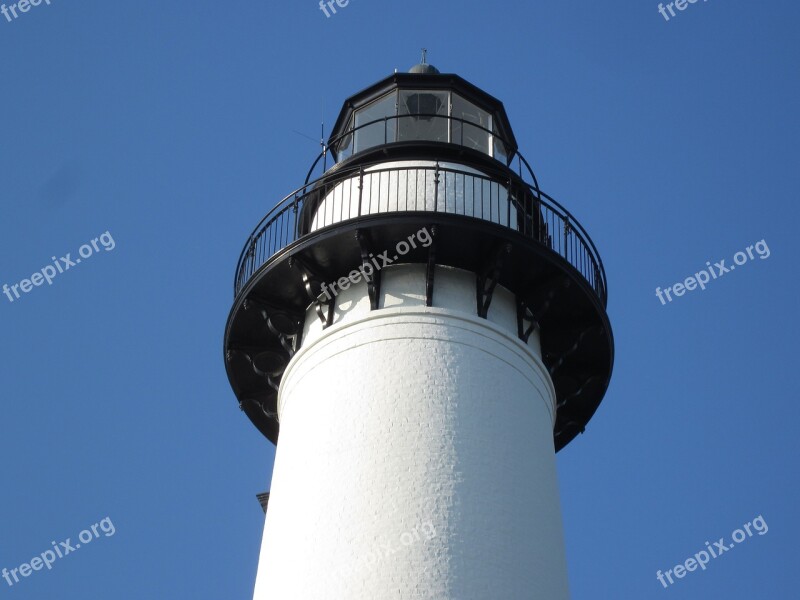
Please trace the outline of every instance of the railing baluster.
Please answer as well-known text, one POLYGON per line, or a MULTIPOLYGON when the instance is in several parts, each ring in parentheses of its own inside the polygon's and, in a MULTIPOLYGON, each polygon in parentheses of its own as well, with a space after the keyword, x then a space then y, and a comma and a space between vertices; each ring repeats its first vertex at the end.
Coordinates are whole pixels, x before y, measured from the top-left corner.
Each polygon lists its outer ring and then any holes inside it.
POLYGON ((508 188, 507 189, 507 221, 506 226, 511 228, 511 207, 513 195, 512 194, 512 183, 510 178, 507 183, 508 188))
POLYGON ((364 167, 359 167, 358 170, 358 216, 361 217, 361 201, 364 195, 364 167))
POLYGON ((469 216, 475 217, 475 177, 471 175, 472 187, 472 194, 471 196, 472 200, 472 204, 471 213, 469 216))
POLYGON ((436 167, 434 181, 434 212, 438 212, 438 194, 439 178, 440 168, 438 160, 436 163, 436 167))
POLYGON ((489 221, 494 222, 494 216, 493 212, 494 204, 493 193, 494 187, 494 182, 490 181, 491 180, 486 180, 489 190, 489 221))

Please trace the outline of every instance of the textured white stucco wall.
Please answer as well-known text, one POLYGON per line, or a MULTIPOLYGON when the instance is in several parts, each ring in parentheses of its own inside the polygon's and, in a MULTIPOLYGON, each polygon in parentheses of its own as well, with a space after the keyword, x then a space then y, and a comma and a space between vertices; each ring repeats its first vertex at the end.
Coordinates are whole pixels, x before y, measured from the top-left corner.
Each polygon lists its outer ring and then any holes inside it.
POLYGON ((437 268, 433 308, 424 307, 424 266, 397 266, 384 269, 381 310, 371 312, 363 282, 339 294, 334 325, 323 331, 315 314, 309 313, 303 345, 286 370, 279 395, 280 433, 254 598, 258 600, 346 600, 425 599, 448 600, 527 599, 560 600, 569 597, 553 443, 554 390, 539 357, 538 338, 525 345, 517 337, 513 296, 501 288, 495 297, 487 320, 476 317, 474 275, 450 269, 437 268))

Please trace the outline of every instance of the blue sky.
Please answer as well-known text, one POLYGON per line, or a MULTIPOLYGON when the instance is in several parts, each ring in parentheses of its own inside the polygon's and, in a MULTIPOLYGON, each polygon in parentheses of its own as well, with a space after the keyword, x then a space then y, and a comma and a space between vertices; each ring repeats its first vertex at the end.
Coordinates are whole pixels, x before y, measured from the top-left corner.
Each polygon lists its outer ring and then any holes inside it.
POLYGON ((14 568, 108 516, 116 529, 10 587, 0 578, 0 598, 251 598, 264 517, 254 495, 267 489, 275 450, 239 411, 225 375, 221 348, 237 257, 252 227, 282 197, 300 185, 319 147, 305 137, 318 138, 321 118, 331 126, 344 98, 398 69, 407 70, 427 46, 430 61, 445 72, 455 72, 504 101, 518 140, 543 189, 569 208, 595 239, 609 275, 609 312, 616 339, 616 369, 606 398, 586 432, 557 456, 573 598, 786 598, 797 592, 791 565, 800 536, 796 380, 798 217, 800 6, 789 0, 696 2, 666 22, 653 2, 387 2, 356 0, 327 19, 314 0, 286 2, 117 2, 50 0, 9 21, 0 16, 0 284, 14 284, 108 231, 115 243, 12 302, 0 294, 0 457, 0 568, 14 568), (760 514, 770 528, 665 589, 654 578, 760 514), (654 293, 746 248, 763 239, 771 252, 664 306, 654 293))

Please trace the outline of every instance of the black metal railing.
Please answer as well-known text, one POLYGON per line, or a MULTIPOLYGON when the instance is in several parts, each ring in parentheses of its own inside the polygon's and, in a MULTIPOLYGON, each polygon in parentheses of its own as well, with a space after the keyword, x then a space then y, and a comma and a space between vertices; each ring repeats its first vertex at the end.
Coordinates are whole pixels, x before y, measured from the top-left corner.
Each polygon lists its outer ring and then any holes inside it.
POLYGON ((328 168, 328 155, 335 153, 338 162, 369 149, 389 144, 407 141, 429 141, 452 144, 473 149, 488 155, 509 167, 516 156, 518 164, 518 174, 523 180, 528 174, 534 186, 538 188, 538 182, 530 165, 514 145, 497 132, 467 119, 447 115, 431 114, 408 114, 388 116, 348 128, 345 132, 328 140, 308 171, 305 181, 308 184, 316 169, 321 168, 320 177, 328 168), (408 136, 403 133, 404 123, 420 119, 441 123, 440 136, 426 135, 408 136), (372 136, 372 140, 358 141, 358 136, 372 136), (485 140, 479 136, 486 136, 485 140))
POLYGON ((368 215, 396 213, 445 213, 485 220, 509 228, 542 245, 563 258, 585 278, 605 306, 607 298, 605 271, 598 252, 585 230, 563 206, 533 186, 516 178, 491 177, 474 170, 440 165, 421 166, 399 163, 395 166, 358 167, 309 183, 286 197, 262 219, 250 236, 239 258, 234 285, 235 296, 239 293, 258 269, 283 248, 315 231, 368 215))

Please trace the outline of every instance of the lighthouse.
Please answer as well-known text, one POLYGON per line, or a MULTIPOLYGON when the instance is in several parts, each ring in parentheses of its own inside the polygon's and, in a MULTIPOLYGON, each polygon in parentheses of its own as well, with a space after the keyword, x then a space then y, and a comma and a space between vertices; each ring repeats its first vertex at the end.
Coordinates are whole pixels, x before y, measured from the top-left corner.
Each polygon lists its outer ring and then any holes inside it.
POLYGON ((613 337, 606 311, 606 278, 600 255, 586 231, 567 209, 541 190, 532 168, 523 157, 502 102, 458 75, 442 73, 424 60, 406 73, 395 73, 345 100, 329 139, 302 186, 282 199, 258 224, 247 239, 236 268, 233 305, 224 336, 225 368, 241 410, 277 448, 254 593, 254 600, 407 600, 567 599, 569 594, 555 455, 585 429, 606 392, 613 366, 613 337))

